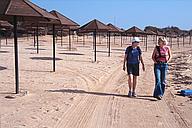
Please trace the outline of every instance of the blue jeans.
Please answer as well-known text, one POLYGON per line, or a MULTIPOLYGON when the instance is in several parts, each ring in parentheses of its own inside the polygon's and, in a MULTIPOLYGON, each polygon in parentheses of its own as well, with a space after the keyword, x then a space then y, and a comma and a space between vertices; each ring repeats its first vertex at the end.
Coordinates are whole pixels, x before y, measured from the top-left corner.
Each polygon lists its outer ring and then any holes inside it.
POLYGON ((153 95, 155 97, 159 96, 163 96, 165 91, 166 79, 167 72, 168 68, 168 64, 166 63, 158 63, 154 65, 155 82, 155 87, 153 95))

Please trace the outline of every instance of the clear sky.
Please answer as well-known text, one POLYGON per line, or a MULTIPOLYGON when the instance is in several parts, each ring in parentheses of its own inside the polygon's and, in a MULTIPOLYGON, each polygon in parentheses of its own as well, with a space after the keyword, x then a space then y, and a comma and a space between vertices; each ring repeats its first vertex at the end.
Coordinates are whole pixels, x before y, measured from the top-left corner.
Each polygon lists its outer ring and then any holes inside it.
POLYGON ((142 30, 146 26, 150 25, 162 28, 170 26, 176 26, 182 29, 188 30, 192 29, 192 0, 31 0, 32 2, 49 11, 56 10, 73 20, 79 24, 82 25, 94 19, 98 19, 104 23, 111 23, 121 28, 127 29, 133 26, 139 26, 142 30))

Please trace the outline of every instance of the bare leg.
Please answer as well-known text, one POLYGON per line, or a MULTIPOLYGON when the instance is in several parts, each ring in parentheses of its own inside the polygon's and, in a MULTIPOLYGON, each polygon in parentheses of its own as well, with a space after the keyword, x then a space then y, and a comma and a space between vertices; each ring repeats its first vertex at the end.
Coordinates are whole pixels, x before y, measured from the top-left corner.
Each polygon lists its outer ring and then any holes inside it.
POLYGON ((131 75, 128 75, 128 79, 129 91, 131 91, 132 87, 131 79, 131 75))
POLYGON ((135 92, 137 81, 137 76, 133 76, 133 92, 135 92))

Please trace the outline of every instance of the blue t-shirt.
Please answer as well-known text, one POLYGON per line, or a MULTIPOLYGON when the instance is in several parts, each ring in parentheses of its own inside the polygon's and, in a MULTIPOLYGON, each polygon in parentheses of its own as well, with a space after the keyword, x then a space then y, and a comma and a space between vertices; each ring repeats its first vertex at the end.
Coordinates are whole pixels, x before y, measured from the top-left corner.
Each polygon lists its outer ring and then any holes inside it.
POLYGON ((139 62, 139 57, 141 54, 141 49, 139 52, 138 48, 126 48, 125 54, 129 55, 128 56, 127 59, 127 63, 130 64, 138 64, 139 62))

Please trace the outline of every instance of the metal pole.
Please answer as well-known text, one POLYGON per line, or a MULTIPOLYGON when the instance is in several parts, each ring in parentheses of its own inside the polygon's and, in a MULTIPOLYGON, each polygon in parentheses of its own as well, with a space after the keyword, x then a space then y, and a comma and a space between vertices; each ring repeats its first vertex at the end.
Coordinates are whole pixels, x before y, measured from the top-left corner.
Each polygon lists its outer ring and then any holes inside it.
POLYGON ((94 38, 94 44, 95 56, 95 63, 96 61, 96 29, 93 34, 94 38))
POLYGON ((94 50, 95 46, 94 48, 95 43, 94 42, 96 37, 94 37, 95 36, 93 31, 93 50, 94 50))
POLYGON ((121 32, 121 48, 122 46, 122 37, 123 37, 121 32))
POLYGON ((53 29, 52 27, 53 31, 53 72, 55 72, 55 25, 53 23, 53 29))
POLYGON ((63 30, 61 28, 61 46, 63 46, 63 30))
POLYGON ((85 44, 85 35, 83 33, 83 47, 85 44))
POLYGON ((29 34, 27 30, 27 41, 29 41, 29 34))
POLYGON ((14 19, 14 44, 15 58, 15 75, 16 89, 16 94, 20 93, 19 92, 19 72, 18 57, 18 49, 17 34, 17 16, 14 16, 13 21, 14 19))
POLYGON ((77 44, 78 42, 78 34, 77 36, 77 44))
POLYGON ((38 25, 37 27, 36 33, 37 39, 37 55, 39 52, 39 44, 38 33, 39 33, 38 30, 38 25))
POLYGON ((115 43, 115 32, 114 34, 114 45, 115 43))
POLYGON ((34 28, 34 48, 36 44, 36 37, 35 39, 36 35, 36 31, 35 33, 36 30, 34 28))
POLYGON ((71 39, 70 28, 69 31, 69 50, 71 50, 71 39))
POLYGON ((111 32, 108 33, 108 39, 109 37, 108 42, 109 40, 108 45, 109 45, 108 48, 108 55, 110 58, 110 38, 111 32))
POLYGON ((1 35, 0 37, 0 49, 1 47, 1 35))
POLYGON ((147 39, 148 38, 146 34, 146 52, 148 50, 148 46, 147 39))
POLYGON ((6 38, 6 46, 8 44, 7 37, 7 33, 5 34, 6 38))
MULTIPOLYGON (((171 49, 172 48, 171 43, 171 37, 169 35, 169 41, 171 49)), ((166 38, 167 38, 167 37, 166 36, 166 38)))
POLYGON ((109 43, 108 45, 109 41, 108 34, 107 32, 106 37, 107 43, 106 41, 107 45, 107 49, 109 47, 109 43))

